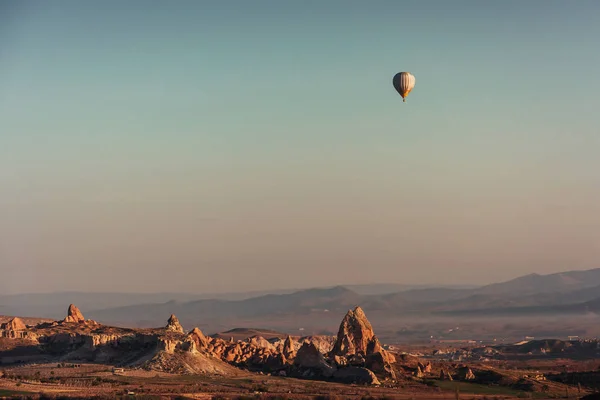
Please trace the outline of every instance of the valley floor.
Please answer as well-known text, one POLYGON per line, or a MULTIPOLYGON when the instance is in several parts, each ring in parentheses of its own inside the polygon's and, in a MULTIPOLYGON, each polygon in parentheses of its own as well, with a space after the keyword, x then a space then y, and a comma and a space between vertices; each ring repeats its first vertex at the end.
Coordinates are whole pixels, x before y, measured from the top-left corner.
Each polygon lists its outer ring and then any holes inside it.
MULTIPOLYGON (((76 398, 113 398, 120 396, 143 398, 236 399, 358 399, 432 399, 456 399, 456 387, 460 392, 460 399, 501 399, 534 398, 538 399, 564 397, 556 393, 548 397, 541 393, 525 393, 503 387, 496 387, 465 382, 456 382, 432 380, 432 385, 428 386, 415 382, 406 382, 396 387, 373 387, 317 381, 312 381, 263 375, 249 372, 237 377, 228 377, 193 375, 182 375, 140 370, 126 370, 122 372, 114 373, 111 365, 87 364, 67 365, 60 368, 55 364, 18 366, 3 369, 4 377, 0 379, 0 397, 22 398, 49 398, 61 396, 76 398)), ((578 398, 577 393, 571 391, 572 399, 578 398)))

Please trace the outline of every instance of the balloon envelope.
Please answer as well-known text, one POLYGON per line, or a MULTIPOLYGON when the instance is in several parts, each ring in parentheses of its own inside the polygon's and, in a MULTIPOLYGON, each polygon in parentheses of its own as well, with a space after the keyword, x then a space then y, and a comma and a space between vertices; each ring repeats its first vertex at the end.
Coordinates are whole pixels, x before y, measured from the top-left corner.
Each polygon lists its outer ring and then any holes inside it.
POLYGON ((404 102, 406 102, 406 98, 413 89, 415 85, 415 77, 409 72, 399 72, 394 76, 393 81, 393 85, 396 90, 402 97, 404 102))

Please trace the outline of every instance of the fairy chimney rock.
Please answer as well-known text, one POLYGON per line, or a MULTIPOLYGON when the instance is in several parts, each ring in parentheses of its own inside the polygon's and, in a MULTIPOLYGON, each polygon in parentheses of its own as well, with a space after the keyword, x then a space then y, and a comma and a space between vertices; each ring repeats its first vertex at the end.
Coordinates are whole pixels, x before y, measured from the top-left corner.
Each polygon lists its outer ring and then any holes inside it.
POLYGON ((291 358, 295 357, 296 353, 294 344, 293 339, 289 336, 288 335, 284 343, 282 352, 286 358, 291 358))
POLYGON ((177 317, 173 314, 172 314, 168 320, 168 324, 167 324, 166 328, 168 331, 172 331, 180 333, 184 333, 183 327, 181 325, 177 317))
POLYGON ((85 319, 78 307, 73 304, 70 304, 68 311, 67 317, 64 320, 64 322, 69 323, 80 323, 85 322, 85 319))
MULTIPOLYGON (((337 339, 332 350, 332 355, 345 356, 360 353, 367 354, 369 349, 369 345, 375 335, 371 324, 368 320, 362 308, 357 306, 354 310, 349 310, 342 321, 337 335, 337 339)), ((371 343, 371 347, 375 347, 375 343, 371 343)))

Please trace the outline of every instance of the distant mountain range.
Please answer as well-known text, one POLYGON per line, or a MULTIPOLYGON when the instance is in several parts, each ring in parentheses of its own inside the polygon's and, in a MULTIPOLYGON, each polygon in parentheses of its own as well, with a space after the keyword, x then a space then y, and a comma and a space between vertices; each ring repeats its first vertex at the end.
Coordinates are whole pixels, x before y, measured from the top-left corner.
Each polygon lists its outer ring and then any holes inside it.
MULTIPOLYGON (((64 318, 64 308, 71 303, 77 304, 81 309, 88 310, 106 309, 148 304, 175 302, 188 302, 200 300, 214 300, 237 301, 250 299, 268 295, 292 294, 308 289, 282 289, 279 290, 218 293, 180 293, 176 292, 144 293, 86 292, 77 291, 42 293, 29 293, 9 295, 0 295, 0 315, 16 315, 39 316, 46 318, 64 318)), ((382 284, 363 284, 361 285, 346 285, 345 287, 361 295, 379 295, 423 288, 432 287, 425 285, 382 284)), ((454 288, 466 288, 476 286, 443 286, 454 288)))
POLYGON ((547 275, 531 274, 507 281, 479 287, 419 287, 404 285, 364 285, 344 286, 264 293, 213 296, 171 293, 152 294, 96 293, 62 293, 26 295, 0 295, 0 314, 53 318, 62 318, 68 304, 76 303, 87 317, 109 324, 131 324, 133 320, 140 326, 161 326, 172 312, 176 314, 184 326, 200 326, 217 332, 221 327, 248 326, 259 320, 263 325, 268 321, 273 321, 270 327, 295 326, 304 323, 326 322, 331 314, 340 315, 359 304, 369 315, 380 315, 391 318, 412 315, 450 316, 455 315, 489 316, 512 315, 517 316, 547 314, 600 312, 600 268, 583 271, 571 271, 547 275))

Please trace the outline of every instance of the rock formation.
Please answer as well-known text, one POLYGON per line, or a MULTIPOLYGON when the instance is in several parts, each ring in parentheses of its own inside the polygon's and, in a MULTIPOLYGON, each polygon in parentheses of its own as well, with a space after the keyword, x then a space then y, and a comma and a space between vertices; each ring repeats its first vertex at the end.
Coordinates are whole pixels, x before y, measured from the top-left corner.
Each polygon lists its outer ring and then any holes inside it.
POLYGON ((283 346, 282 352, 286 359, 290 359, 295 358, 296 354, 296 352, 293 340, 290 336, 287 336, 283 346))
POLYGON ((452 376, 449 372, 444 369, 441 369, 440 371, 440 375, 439 379, 442 380, 454 381, 452 376))
POLYGON ((20 318, 16 317, 14 317, 5 324, 4 323, 2 329, 4 329, 14 331, 19 331, 26 330, 27 328, 26 324, 20 318))
POLYGON ((331 352, 336 341, 336 337, 330 336, 324 336, 318 335, 320 336, 309 336, 300 338, 298 342, 293 342, 296 352, 304 342, 311 342, 315 344, 321 353, 327 354, 331 352))
POLYGON ((474 374, 471 369, 467 366, 462 366, 458 371, 458 375, 459 379, 464 380, 473 380, 476 378, 474 374))
POLYGON ((431 373, 432 369, 431 361, 430 363, 428 360, 428 362, 424 364, 420 362, 418 362, 418 366, 423 373, 426 374, 431 373))
POLYGON ((193 343, 196 350, 204 349, 208 349, 210 344, 210 343, 209 339, 205 336, 204 335, 200 329, 196 327, 187 335, 188 342, 189 341, 193 343))
POLYGON ((0 337, 15 338, 33 338, 35 335, 28 331, 25 323, 18 317, 14 317, 7 322, 0 325, 0 337))
POLYGON ((353 310, 349 310, 342 322, 338 331, 337 338, 332 350, 329 354, 329 359, 339 367, 347 366, 365 367, 374 372, 388 378, 396 379, 395 373, 392 364, 396 361, 393 355, 383 349, 373 329, 364 312, 359 306, 353 310))
POLYGON ((179 321, 177 317, 173 314, 172 313, 170 317, 168 320, 167 326, 165 327, 167 331, 171 331, 180 333, 184 333, 184 330, 179 321))
MULTIPOLYGON (((293 364, 305 370, 313 370, 313 376, 319 374, 325 377, 331 377, 335 369, 330 365, 328 363, 322 353, 320 353, 317 347, 312 343, 305 342, 298 351, 293 364)), ((310 374, 303 370, 303 375, 307 376, 311 376, 310 374)))
POLYGON ((275 351, 277 349, 269 341, 264 338, 260 336, 254 336, 249 339, 249 343, 253 345, 258 348, 261 348, 266 349, 271 351, 275 351))
POLYGON ((420 365, 418 365, 416 370, 413 375, 418 378, 421 378, 425 376, 422 370, 420 365))
POLYGON ((348 367, 335 371, 333 374, 333 378, 341 382, 347 383, 376 385, 380 385, 380 383, 376 376, 373 372, 366 368, 358 367, 348 367))
POLYGON ((364 312, 359 306, 353 310, 349 310, 342 321, 337 334, 337 339, 331 352, 332 356, 346 356, 359 353, 365 354, 369 343, 374 336, 373 329, 364 312))
POLYGON ((67 316, 64 320, 65 323, 80 323, 85 322, 85 319, 83 315, 79 309, 74 304, 70 304, 68 310, 67 316))
POLYGON ((342 382, 366 384, 379 384, 381 378, 394 378, 394 372, 391 367, 393 357, 383 349, 363 311, 358 307, 348 313, 343 320, 335 344, 332 337, 303 337, 297 341, 290 337, 267 340, 259 335, 237 341, 205 336, 199 328, 194 328, 187 335, 175 315, 171 315, 166 326, 162 328, 136 330, 132 329, 105 326, 85 319, 79 309, 71 303, 67 316, 63 321, 45 322, 29 328, 17 317, 2 325, 1 336, 30 339, 37 349, 40 360, 44 360, 48 357, 58 357, 62 360, 97 362, 175 373, 203 373, 207 372, 237 374, 240 368, 283 376, 332 380, 342 382))

